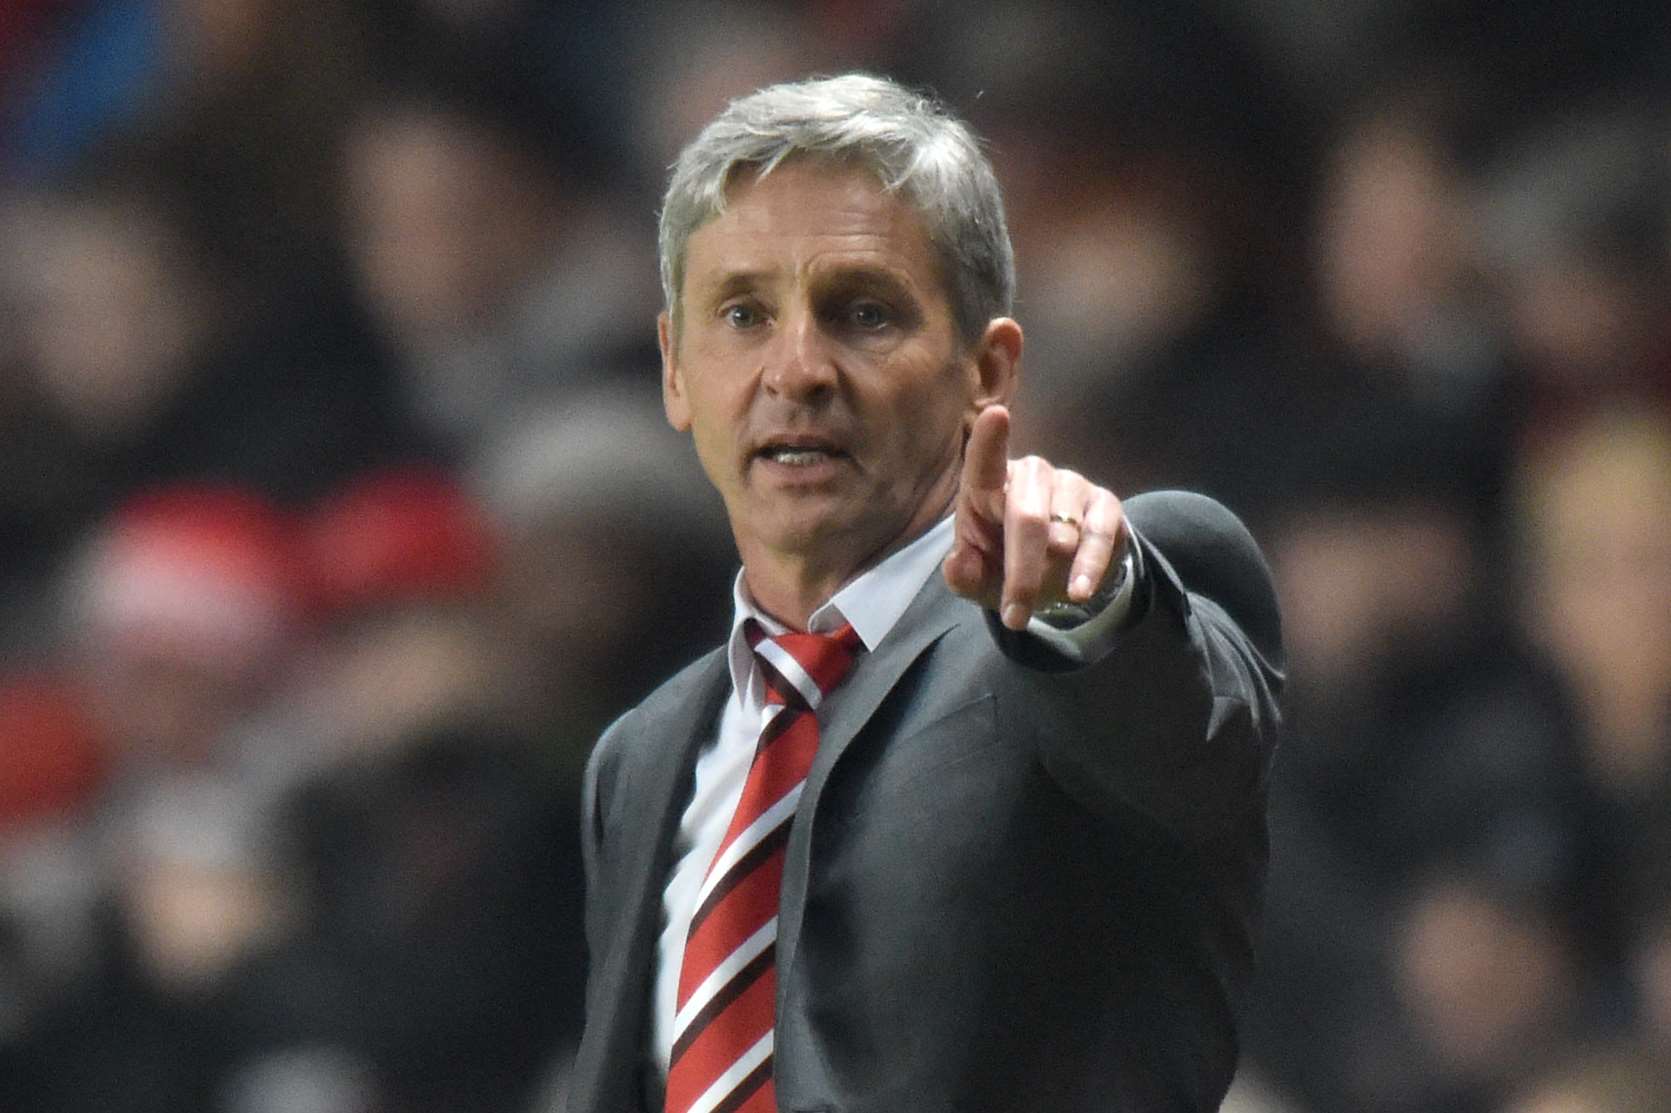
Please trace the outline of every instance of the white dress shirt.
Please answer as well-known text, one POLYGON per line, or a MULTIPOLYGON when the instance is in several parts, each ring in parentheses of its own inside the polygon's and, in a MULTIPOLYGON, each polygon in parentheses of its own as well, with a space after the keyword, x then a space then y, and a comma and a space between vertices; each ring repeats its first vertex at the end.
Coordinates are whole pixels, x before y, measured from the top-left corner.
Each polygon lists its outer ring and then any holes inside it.
MULTIPOLYGON (((664 1079, 668 1071, 674 1028, 678 979, 684 948, 702 880, 720 845, 740 798, 766 716, 765 683, 743 629, 751 617, 773 636, 788 629, 753 605, 740 572, 734 587, 734 617, 727 649, 734 696, 725 702, 716 736, 705 744, 696 764, 693 795, 682 815, 674 847, 675 863, 663 896, 664 927, 658 943, 656 972, 652 992, 652 1055, 664 1079)), ((808 631, 829 634, 850 622, 867 651, 874 651, 896 624, 931 575, 936 574, 953 540, 953 518, 947 517, 920 537, 851 581, 809 616, 808 631)), ((1102 610, 1081 625, 1063 631, 1034 618, 1029 629, 1046 640, 1065 640, 1092 654, 1112 641, 1133 595, 1132 548, 1127 546, 1123 582, 1102 610)))

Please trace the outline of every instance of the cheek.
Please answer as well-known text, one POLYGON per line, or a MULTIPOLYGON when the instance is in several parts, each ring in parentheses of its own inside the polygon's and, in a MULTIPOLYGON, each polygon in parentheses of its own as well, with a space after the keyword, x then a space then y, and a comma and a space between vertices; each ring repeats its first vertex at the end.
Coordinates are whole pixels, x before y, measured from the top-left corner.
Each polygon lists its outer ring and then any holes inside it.
POLYGON ((740 447, 747 424, 747 408, 733 396, 709 391, 688 397, 689 433, 700 464, 710 483, 727 499, 742 485, 740 447))
POLYGON ((889 413, 896 416, 900 434, 921 450, 937 444, 955 427, 961 427, 967 412, 973 404, 966 380, 955 366, 942 366, 936 369, 894 376, 887 396, 881 403, 889 413))
POLYGON ((731 438, 723 433, 711 420, 703 420, 699 413, 691 431, 694 445, 700 464, 712 484, 722 492, 734 485, 734 451, 731 438))
POLYGON ((891 484, 899 488, 902 495, 914 499, 920 497, 925 486, 931 484, 943 473, 958 466, 964 413, 955 398, 946 392, 931 394, 919 392, 895 400, 884 436, 889 465, 886 469, 891 484))

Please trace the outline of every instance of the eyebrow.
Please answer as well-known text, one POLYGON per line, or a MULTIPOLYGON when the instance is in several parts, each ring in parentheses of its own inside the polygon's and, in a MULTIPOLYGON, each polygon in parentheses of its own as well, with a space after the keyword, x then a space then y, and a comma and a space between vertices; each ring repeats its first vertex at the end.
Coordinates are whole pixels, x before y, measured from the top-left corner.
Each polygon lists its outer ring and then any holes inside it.
POLYGON ((723 299, 743 290, 757 287, 766 276, 767 272, 758 270, 741 270, 724 273, 715 280, 705 285, 711 296, 718 299, 723 299))
POLYGON ((815 290, 839 293, 874 292, 896 300, 907 300, 913 303, 921 302, 921 296, 916 292, 915 287, 896 272, 887 268, 868 266, 857 266, 850 268, 842 268, 819 280, 815 286, 815 290))
MULTIPOLYGON (((813 297, 870 292, 896 301, 921 304, 923 297, 913 284, 892 268, 861 264, 840 265, 828 273, 814 275, 813 297)), ((693 299, 707 305, 716 305, 737 294, 753 290, 777 280, 777 270, 769 268, 731 270, 722 273, 692 289, 693 299)))

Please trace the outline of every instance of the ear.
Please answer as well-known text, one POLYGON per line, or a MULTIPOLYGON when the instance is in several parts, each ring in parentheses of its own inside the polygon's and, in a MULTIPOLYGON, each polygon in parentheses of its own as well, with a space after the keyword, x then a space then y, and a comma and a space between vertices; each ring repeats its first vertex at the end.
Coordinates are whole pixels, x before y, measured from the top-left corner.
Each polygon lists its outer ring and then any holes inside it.
POLYGON ((976 378, 972 412, 977 413, 993 405, 1010 406, 1019 387, 1023 341, 1021 326, 1011 318, 1003 317, 991 320, 974 350, 973 373, 976 378))
POLYGON ((682 373, 677 362, 676 339, 669 313, 663 310, 657 317, 657 331, 662 367, 661 381, 664 409, 669 425, 681 432, 688 432, 691 426, 691 413, 685 390, 682 373))

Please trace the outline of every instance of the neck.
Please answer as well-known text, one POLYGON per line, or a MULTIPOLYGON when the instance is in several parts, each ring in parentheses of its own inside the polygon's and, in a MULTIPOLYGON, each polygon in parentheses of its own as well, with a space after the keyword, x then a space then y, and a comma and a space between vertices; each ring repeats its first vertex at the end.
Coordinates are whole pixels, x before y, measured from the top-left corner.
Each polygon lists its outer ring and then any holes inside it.
POLYGON ((811 551, 777 551, 761 547, 751 552, 741 545, 744 568, 744 580, 751 602, 765 613, 794 630, 805 630, 811 615, 849 583, 919 538, 942 519, 949 506, 940 506, 910 523, 910 527, 885 544, 839 562, 828 560, 827 546, 811 551))
POLYGON ((744 577, 750 599, 764 612, 793 630, 805 631, 812 613, 827 602, 852 576, 838 579, 818 578, 793 579, 780 581, 777 577, 756 574, 755 567, 745 564, 744 577))
POLYGON ((795 630, 805 630, 811 615, 845 586, 906 544, 918 534, 914 533, 861 556, 832 562, 828 551, 784 552, 765 550, 743 554, 745 585, 754 604, 778 621, 795 630))

